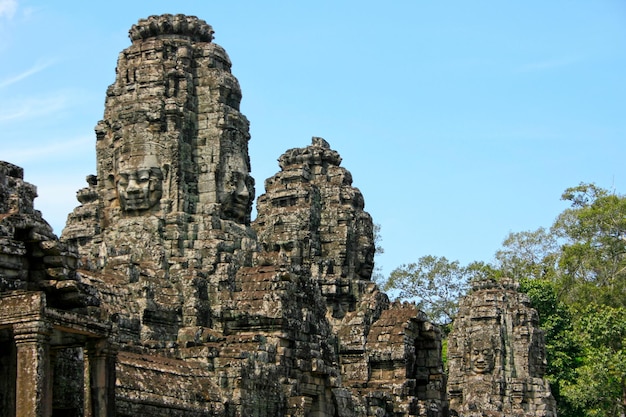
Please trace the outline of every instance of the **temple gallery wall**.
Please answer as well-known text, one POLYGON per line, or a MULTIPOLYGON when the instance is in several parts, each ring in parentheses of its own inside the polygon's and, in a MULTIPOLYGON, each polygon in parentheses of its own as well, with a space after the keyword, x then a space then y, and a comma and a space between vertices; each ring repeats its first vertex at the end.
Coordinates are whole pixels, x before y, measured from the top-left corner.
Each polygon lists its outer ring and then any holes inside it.
POLYGON ((441 332, 412 304, 391 302, 371 279, 374 262, 373 224, 360 191, 352 185, 352 177, 328 142, 318 137, 281 155, 277 174, 265 180, 265 194, 256 197, 258 216, 251 222, 251 207, 256 195, 248 156, 249 122, 239 109, 241 91, 225 50, 213 42, 213 28, 194 16, 162 15, 139 20, 129 31, 131 44, 119 54, 115 81, 106 91, 104 115, 95 127, 96 168, 77 195, 78 201, 59 239, 33 204, 37 188, 23 180, 23 169, 8 162, 0 162, 0 417, 105 416, 335 417, 462 416, 556 416, 554 402, 543 376, 545 365, 543 337, 528 299, 510 282, 479 283, 463 302, 449 342, 449 371, 446 377, 441 356, 441 332))

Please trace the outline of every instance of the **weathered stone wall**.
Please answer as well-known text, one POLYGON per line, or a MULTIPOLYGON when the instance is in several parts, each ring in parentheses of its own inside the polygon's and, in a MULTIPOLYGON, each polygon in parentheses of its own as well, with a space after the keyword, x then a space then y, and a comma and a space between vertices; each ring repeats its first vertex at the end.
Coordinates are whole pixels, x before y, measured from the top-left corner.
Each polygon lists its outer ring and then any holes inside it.
POLYGON ((518 284, 508 280, 500 281, 481 281, 474 283, 472 290, 461 302, 453 330, 449 336, 448 351, 449 374, 448 393, 452 415, 471 417, 484 416, 538 416, 551 417, 556 416, 556 406, 547 381, 543 379, 545 371, 545 345, 542 332, 539 328, 537 312, 531 307, 527 296, 517 291, 518 284))

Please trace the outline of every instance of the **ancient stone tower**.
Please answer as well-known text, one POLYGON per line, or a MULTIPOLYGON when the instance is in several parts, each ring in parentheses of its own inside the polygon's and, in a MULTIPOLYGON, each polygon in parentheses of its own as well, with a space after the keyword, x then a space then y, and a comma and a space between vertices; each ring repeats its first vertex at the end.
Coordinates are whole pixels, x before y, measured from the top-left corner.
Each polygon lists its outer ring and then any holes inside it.
POLYGON ((89 187, 79 192, 79 200, 84 204, 71 214, 62 239, 78 244, 84 265, 89 269, 117 277, 112 291, 127 293, 127 299, 119 299, 125 307, 117 313, 122 333, 135 342, 163 347, 176 343, 179 330, 192 326, 210 326, 214 314, 209 305, 209 297, 214 297, 219 288, 231 285, 237 268, 251 264, 252 232, 249 226, 254 189, 247 148, 249 137, 247 120, 239 111, 241 92, 237 81, 230 72, 231 63, 223 49, 212 42, 213 29, 203 21, 193 17, 166 15, 141 21, 130 29, 132 45, 119 55, 115 83, 107 89, 104 118, 96 128, 97 176, 88 178, 89 187), (243 255, 242 246, 251 245, 243 255))
POLYGON ((390 304, 388 299, 371 280, 374 254, 373 224, 370 215, 364 211, 364 200, 360 191, 352 185, 352 177, 349 171, 340 166, 341 158, 323 138, 313 137, 310 147, 289 149, 278 159, 282 171, 265 181, 266 193, 257 200, 258 216, 253 225, 263 249, 258 258, 260 264, 289 266, 293 269, 306 272, 319 288, 324 301, 326 319, 337 339, 336 353, 343 383, 354 394, 352 407, 370 415, 437 415, 445 412, 444 390, 445 380, 441 366, 440 333, 414 305, 390 304))
POLYGON ((310 146, 288 150, 279 160, 281 172, 266 181, 267 192, 258 199, 258 219, 249 223, 254 190, 248 154, 248 121, 239 111, 241 93, 225 51, 212 42, 212 28, 199 18, 179 15, 162 15, 142 20, 129 31, 132 45, 119 55, 115 82, 107 89, 104 117, 96 127, 97 174, 87 177, 88 186, 77 193, 80 205, 70 214, 61 241, 78 249, 78 280, 98 290, 98 319, 113 326, 112 340, 118 351, 116 359, 115 412, 117 416, 317 416, 322 417, 417 416, 445 416, 447 409, 439 332, 413 305, 392 304, 371 280, 374 249, 371 217, 364 210, 364 199, 347 170, 340 166, 341 158, 324 139, 315 138, 310 146))
POLYGON ((548 384, 543 378, 545 371, 545 346, 542 332, 539 328, 537 312, 530 307, 528 296, 517 291, 518 284, 505 280, 501 282, 481 281, 475 283, 470 294, 462 300, 453 330, 449 336, 448 352, 449 370, 448 391, 451 414, 465 417, 500 416, 535 416, 556 417, 556 406, 548 384))

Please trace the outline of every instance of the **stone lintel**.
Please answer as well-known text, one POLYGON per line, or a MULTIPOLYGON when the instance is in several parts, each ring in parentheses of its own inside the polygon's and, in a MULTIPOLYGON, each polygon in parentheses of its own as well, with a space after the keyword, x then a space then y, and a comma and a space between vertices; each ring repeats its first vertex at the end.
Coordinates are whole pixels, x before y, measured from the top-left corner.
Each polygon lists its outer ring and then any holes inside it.
POLYGON ((43 315, 46 305, 46 299, 43 292, 35 292, 16 291, 0 295, 0 327, 4 327, 22 322, 26 322, 40 319, 43 315))

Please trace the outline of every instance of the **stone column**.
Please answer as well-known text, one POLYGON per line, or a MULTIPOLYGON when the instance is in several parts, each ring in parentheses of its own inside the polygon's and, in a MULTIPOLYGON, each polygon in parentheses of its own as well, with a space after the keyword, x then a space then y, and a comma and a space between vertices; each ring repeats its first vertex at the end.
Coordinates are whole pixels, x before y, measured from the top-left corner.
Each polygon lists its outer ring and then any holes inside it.
POLYGON ((106 339, 88 341, 85 351, 86 357, 86 376, 85 380, 88 387, 85 392, 85 417, 115 417, 115 377, 116 351, 106 339))
POLYGON ((52 329, 48 323, 39 320, 18 324, 13 327, 17 356, 16 399, 16 417, 50 417, 52 413, 52 380, 50 362, 50 340, 52 329))

